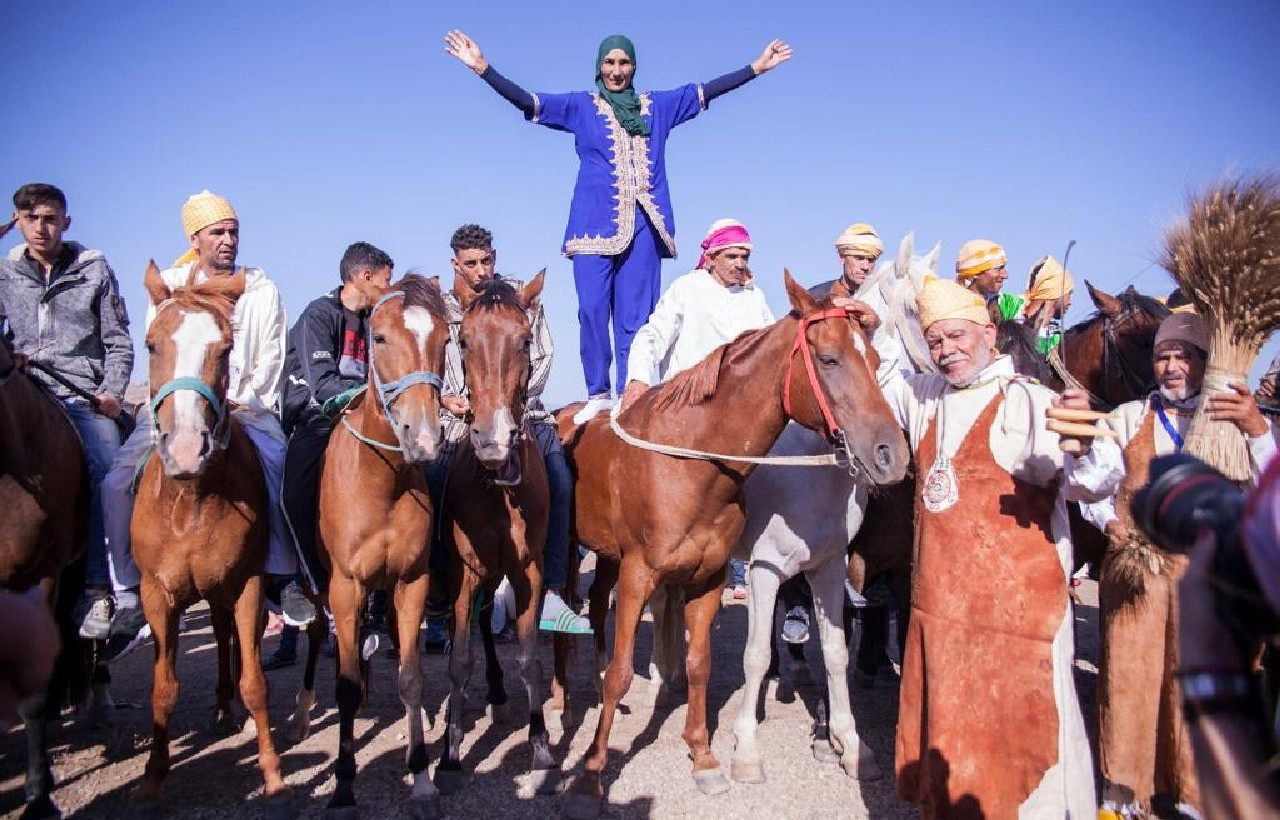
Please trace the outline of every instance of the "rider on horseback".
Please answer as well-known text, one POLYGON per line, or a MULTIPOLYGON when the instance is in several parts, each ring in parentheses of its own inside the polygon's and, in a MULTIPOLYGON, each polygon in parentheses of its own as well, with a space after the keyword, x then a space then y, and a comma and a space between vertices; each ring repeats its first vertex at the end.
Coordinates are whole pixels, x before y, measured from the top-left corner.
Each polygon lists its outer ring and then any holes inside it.
POLYGON ((1007 269, 1007 256, 1002 246, 985 239, 973 239, 961 246, 956 263, 956 281, 965 287, 976 292, 984 298, 994 323, 1015 320, 1021 314, 1024 298, 1013 294, 1001 293, 1001 289, 1008 276, 1007 269))
MULTIPOLYGON (((531 366, 525 424, 537 442, 545 463, 550 494, 550 512, 545 550, 545 591, 539 624, 542 630, 588 635, 592 631, 587 619, 575 614, 561 595, 567 583, 570 508, 572 503, 573 481, 563 454, 554 421, 542 404, 541 397, 551 370, 553 346, 545 316, 540 305, 529 316, 532 329, 531 366)), ((457 339, 463 312, 451 290, 443 293, 449 313, 451 342, 447 345, 441 416, 446 442, 427 472, 433 506, 438 516, 448 500, 443 497, 450 464, 458 442, 467 435, 466 416, 470 409, 457 339)), ((451 238, 452 268, 472 286, 495 276, 496 255, 491 233, 479 225, 467 224, 457 229, 451 238)), ((448 557, 441 528, 437 525, 433 534, 432 561, 433 578, 445 579, 448 557)), ((440 643, 441 620, 437 613, 430 618, 427 640, 440 643)), ((432 608, 438 613, 442 602, 436 599, 432 608)), ((508 279, 518 290, 523 283, 508 279)))
POLYGON ((1036 331, 1036 349, 1046 356, 1062 342, 1061 321, 1069 309, 1075 282, 1068 270, 1052 256, 1046 254, 1031 267, 1026 302, 1022 311, 1023 321, 1036 331))
POLYGON ((65 409, 84 445, 89 469, 91 508, 86 556, 86 590, 76 612, 82 638, 106 639, 111 622, 110 584, 99 487, 120 444, 119 416, 134 357, 126 310, 114 272, 101 252, 61 238, 71 224, 64 193, 53 185, 36 183, 22 186, 14 193, 15 220, 26 241, 14 247, 6 259, 0 260, 0 298, 13 332, 16 349, 55 369, 63 378, 56 380, 32 366, 27 372, 56 397, 65 409))

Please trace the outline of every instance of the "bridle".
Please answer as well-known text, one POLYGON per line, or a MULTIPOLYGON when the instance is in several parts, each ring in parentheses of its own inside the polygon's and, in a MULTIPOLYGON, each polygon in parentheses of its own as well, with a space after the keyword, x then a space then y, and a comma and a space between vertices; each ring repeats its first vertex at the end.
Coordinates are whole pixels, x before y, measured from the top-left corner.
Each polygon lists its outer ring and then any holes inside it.
MULTIPOLYGON (((213 449, 225 450, 229 443, 231 432, 229 421, 230 409, 225 397, 220 399, 212 386, 202 379, 196 377, 184 376, 172 379, 162 385, 152 396, 149 401, 149 408, 153 419, 152 432, 153 444, 158 445, 160 434, 158 411, 165 399, 177 392, 184 391, 195 392, 207 402, 213 410, 216 418, 215 424, 212 431, 213 449)), ((156 315, 169 304, 173 300, 167 300, 156 307, 156 315)))
MULTIPOLYGON (((442 379, 437 373, 424 370, 413 371, 399 378, 389 382, 383 382, 376 367, 373 334, 373 317, 382 306, 393 299, 405 297, 405 291, 398 290, 385 293, 374 305, 368 314, 369 327, 366 347, 368 359, 368 368, 376 397, 380 405, 382 414, 394 430, 394 421, 391 408, 395 401, 408 389, 414 385, 423 384, 433 387, 439 392, 443 387, 442 379)), ((365 436, 353 428, 345 414, 342 419, 344 427, 357 439, 371 446, 394 452, 403 452, 403 447, 395 444, 389 444, 365 436)))

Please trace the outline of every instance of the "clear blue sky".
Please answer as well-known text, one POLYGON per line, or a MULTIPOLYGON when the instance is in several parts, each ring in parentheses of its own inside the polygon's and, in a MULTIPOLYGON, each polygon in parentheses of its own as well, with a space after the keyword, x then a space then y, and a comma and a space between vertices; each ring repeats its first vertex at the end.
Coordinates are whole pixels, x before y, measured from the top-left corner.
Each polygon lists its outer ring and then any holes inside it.
MULTIPOLYGON (((9 125, 0 155, 0 190, 37 180, 59 184, 69 194, 73 238, 106 252, 120 278, 139 341, 145 305, 140 279, 148 257, 167 264, 185 248, 178 211, 186 196, 206 187, 230 197, 242 219, 242 262, 264 267, 279 284, 292 320, 310 300, 337 283, 337 262, 346 244, 362 238, 388 250, 402 269, 448 274, 450 232, 462 222, 478 221, 495 231, 501 272, 522 276, 548 268, 547 304, 558 353, 548 397, 554 403, 582 396, 571 264, 558 254, 576 165, 571 136, 531 125, 442 49, 444 32, 457 27, 474 36, 494 66, 531 91, 588 89, 597 42, 608 33, 626 32, 637 44, 639 88, 670 88, 745 66, 773 36, 795 48, 793 61, 727 96, 674 134, 668 152, 681 258, 663 265, 665 283, 691 268, 705 227, 721 216, 744 220, 757 243, 752 265, 776 313, 786 308, 780 276, 785 265, 807 284, 837 272, 832 240, 850 221, 871 221, 892 246, 910 229, 925 248, 940 240, 948 269, 961 242, 979 235, 1004 243, 1010 255, 1011 283, 1021 284, 1032 261, 1076 238, 1072 272, 1110 290, 1132 282, 1145 292, 1165 293, 1172 285, 1156 264, 1162 227, 1181 211, 1186 194, 1225 172, 1280 167, 1280 62, 1274 58, 1280 2, 854 2, 616 3, 225 2, 216 4, 122 1, 107 3, 5 3, 3 65, 9 125)), ((1088 299, 1077 299, 1071 321, 1091 311, 1088 299)))

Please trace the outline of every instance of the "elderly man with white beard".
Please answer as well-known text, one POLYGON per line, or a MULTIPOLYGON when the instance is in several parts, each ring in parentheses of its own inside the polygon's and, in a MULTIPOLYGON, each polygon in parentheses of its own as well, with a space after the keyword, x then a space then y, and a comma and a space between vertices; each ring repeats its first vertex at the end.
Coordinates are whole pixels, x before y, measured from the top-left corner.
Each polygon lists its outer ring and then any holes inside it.
MULTIPOLYGON (((1015 373, 1011 361, 994 350, 995 332, 982 296, 949 280, 931 279, 917 298, 921 322, 937 374, 905 375, 892 368, 881 374, 886 398, 908 435, 921 476, 916 504, 917 559, 903 670, 895 754, 900 795, 920 806, 922 817, 1086 817, 1096 811, 1092 757, 1072 677, 1073 626, 1066 588, 1072 559, 1066 501, 1098 501, 1113 493, 1121 476, 1118 448, 1107 439, 1081 440, 1082 456, 1064 454, 1057 434, 1046 430, 1046 411, 1052 406, 1081 410, 1089 406, 1083 390, 1069 390, 1060 396, 1015 373)), ((865 317, 871 310, 855 301, 850 309, 865 317)))
MULTIPOLYGON (((1151 459, 1179 451, 1201 401, 1209 334, 1204 320, 1193 313, 1174 313, 1162 322, 1153 345, 1153 367, 1159 388, 1147 397, 1119 406, 1107 421, 1119 434, 1126 474, 1115 498, 1083 506, 1085 516, 1108 535, 1109 546, 1100 571, 1099 599, 1102 639, 1099 684, 1099 759, 1103 782, 1103 809, 1118 817, 1145 816, 1154 798, 1164 799, 1189 815, 1202 809, 1177 680, 1177 588, 1189 557, 1168 552, 1151 543, 1136 526, 1130 511, 1131 496, 1147 482, 1151 459)), ((1269 427, 1245 385, 1233 384, 1231 393, 1214 393, 1207 398, 1211 417, 1232 421, 1248 444, 1255 481, 1277 449, 1269 427)))

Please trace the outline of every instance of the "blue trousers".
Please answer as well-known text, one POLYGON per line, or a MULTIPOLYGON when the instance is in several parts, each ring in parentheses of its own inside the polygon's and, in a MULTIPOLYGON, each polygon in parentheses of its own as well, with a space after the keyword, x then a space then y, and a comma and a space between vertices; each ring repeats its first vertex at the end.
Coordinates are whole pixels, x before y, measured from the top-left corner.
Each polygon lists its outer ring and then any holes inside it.
POLYGON ((618 394, 625 390, 627 361, 633 337, 647 321, 658 301, 661 284, 661 241, 644 210, 637 206, 636 229, 632 242, 622 254, 614 256, 576 254, 572 259, 575 283, 579 304, 580 350, 588 396, 607 395, 611 392, 610 361, 615 362, 618 394), (611 318, 613 327, 613 347, 611 352, 609 331, 611 318))
POLYGON ((119 429, 115 421, 94 411, 84 402, 67 400, 63 402, 63 406, 74 425, 84 446, 89 476, 90 506, 88 541, 86 545, 86 584, 105 587, 110 585, 108 565, 108 551, 104 533, 102 503, 100 488, 103 478, 111 467, 114 456, 121 443, 119 429))

